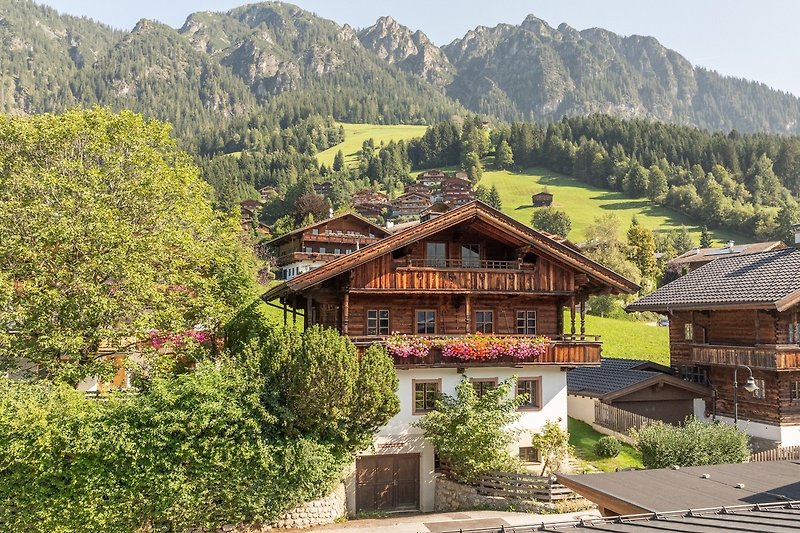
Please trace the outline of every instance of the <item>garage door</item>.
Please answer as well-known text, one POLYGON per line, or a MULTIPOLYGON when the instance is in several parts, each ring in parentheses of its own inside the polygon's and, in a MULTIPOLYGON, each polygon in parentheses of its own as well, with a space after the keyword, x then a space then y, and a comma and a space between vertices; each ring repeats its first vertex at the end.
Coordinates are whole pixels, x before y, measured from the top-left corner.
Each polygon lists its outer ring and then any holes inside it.
POLYGON ((356 511, 391 511, 414 510, 419 509, 419 496, 420 492, 419 473, 419 454, 400 454, 396 455, 379 455, 358 457, 356 465, 356 511))

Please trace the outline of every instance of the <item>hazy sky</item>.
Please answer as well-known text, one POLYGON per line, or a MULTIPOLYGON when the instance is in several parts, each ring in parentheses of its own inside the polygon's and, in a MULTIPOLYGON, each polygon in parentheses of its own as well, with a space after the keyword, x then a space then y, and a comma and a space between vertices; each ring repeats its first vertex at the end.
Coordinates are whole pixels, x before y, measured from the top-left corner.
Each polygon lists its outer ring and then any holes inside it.
MULTIPOLYGON (((497 0, 490 2, 475 0, 399 0, 393 3, 371 0, 298 0, 292 3, 324 17, 359 28, 369 26, 380 16, 390 15, 403 24, 422 31, 437 44, 446 44, 478 25, 493 26, 501 22, 519 24, 529 12, 555 26, 564 22, 579 30, 591 27, 602 27, 624 35, 637 34, 654 36, 667 47, 677 50, 694 64, 714 69, 724 74, 760 81, 775 88, 800 95, 800 2, 792 0, 549 0, 497 0)), ((129 29, 141 18, 155 19, 179 28, 189 13, 202 10, 224 11, 247 2, 243 0, 105 0, 48 0, 41 2, 68 14, 85 15, 118 28, 129 29)))

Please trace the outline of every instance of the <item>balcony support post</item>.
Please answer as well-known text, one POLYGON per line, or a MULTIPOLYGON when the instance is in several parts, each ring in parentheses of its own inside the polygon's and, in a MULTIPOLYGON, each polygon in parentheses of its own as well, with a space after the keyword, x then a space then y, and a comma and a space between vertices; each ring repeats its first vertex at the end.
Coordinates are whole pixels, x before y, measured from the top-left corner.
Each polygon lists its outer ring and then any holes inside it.
POLYGON ((296 325, 297 321, 297 297, 293 295, 292 300, 292 319, 293 325, 296 325))
POLYGON ((349 317, 349 292, 344 292, 342 299, 342 335, 348 335, 349 317))
POLYGON ((570 334, 574 337, 576 333, 576 309, 574 295, 570 300, 570 317, 571 323, 570 334))
POLYGON ((304 323, 305 328, 310 328, 313 324, 313 299, 309 294, 306 298, 306 311, 304 323))
POLYGON ((471 305, 471 298, 468 293, 465 297, 465 333, 469 335, 472 331, 471 322, 471 316, 472 312, 471 305))
POLYGON ((584 295, 580 299, 580 334, 582 341, 585 336, 585 305, 586 301, 584 295))

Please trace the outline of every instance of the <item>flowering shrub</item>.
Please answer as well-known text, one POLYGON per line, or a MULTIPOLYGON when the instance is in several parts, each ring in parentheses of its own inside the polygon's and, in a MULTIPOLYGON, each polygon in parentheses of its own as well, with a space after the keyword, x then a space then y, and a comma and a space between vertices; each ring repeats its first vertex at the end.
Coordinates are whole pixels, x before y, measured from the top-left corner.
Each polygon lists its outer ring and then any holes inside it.
POLYGON ((431 348, 441 348, 442 356, 467 361, 491 360, 508 356, 517 359, 531 359, 539 357, 545 353, 549 340, 545 337, 497 337, 490 335, 477 334, 456 338, 432 338, 409 335, 394 334, 386 340, 386 347, 391 356, 403 358, 419 358, 427 356, 431 348))
POLYGON ((151 330, 147 341, 150 347, 156 350, 159 350, 166 346, 183 347, 189 342, 193 342, 199 344, 209 344, 212 340, 211 334, 207 331, 190 329, 183 332, 175 333, 162 333, 156 330, 151 330))

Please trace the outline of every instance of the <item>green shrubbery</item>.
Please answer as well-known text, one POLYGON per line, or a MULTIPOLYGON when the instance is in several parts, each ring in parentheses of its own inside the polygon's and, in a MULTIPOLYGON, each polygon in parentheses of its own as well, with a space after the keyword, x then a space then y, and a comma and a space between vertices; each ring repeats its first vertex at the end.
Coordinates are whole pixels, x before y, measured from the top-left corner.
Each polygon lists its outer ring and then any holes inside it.
POLYGON ((303 334, 278 329, 262 332, 265 343, 250 342, 232 358, 201 362, 194 372, 179 374, 156 373, 139 393, 115 393, 96 401, 65 385, 16 383, 0 378, 0 529, 36 532, 98 531, 125 532, 147 527, 155 531, 179 531, 198 526, 213 528, 229 523, 270 521, 287 508, 325 494, 352 456, 351 452, 371 439, 375 427, 383 424, 397 411, 396 378, 390 359, 381 349, 371 349, 359 362, 352 344, 332 330, 310 329, 303 334))
POLYGON ((643 463, 646 468, 666 468, 674 465, 689 466, 744 462, 750 454, 747 434, 732 425, 703 423, 690 416, 681 426, 674 426, 660 422, 649 425, 634 433, 638 447, 642 453, 643 463))
POLYGON ((622 446, 620 441, 616 437, 610 436, 601 437, 595 444, 594 449, 595 454, 600 457, 607 458, 616 457, 621 452, 622 446))

